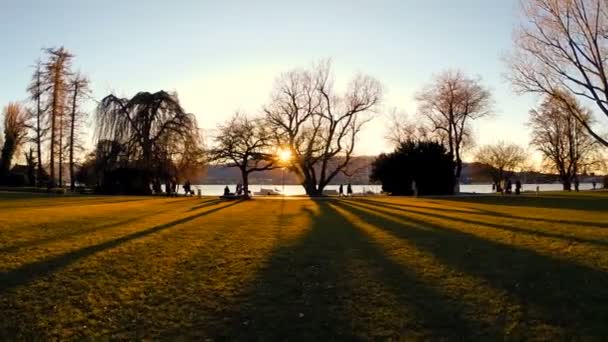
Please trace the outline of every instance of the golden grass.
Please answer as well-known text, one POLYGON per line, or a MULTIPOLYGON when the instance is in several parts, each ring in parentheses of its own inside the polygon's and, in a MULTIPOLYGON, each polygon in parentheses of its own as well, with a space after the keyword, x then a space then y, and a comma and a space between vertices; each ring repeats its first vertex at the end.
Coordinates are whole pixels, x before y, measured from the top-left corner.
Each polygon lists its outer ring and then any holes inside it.
POLYGON ((598 339, 608 334, 608 193, 583 193, 518 197, 495 196, 434 199, 391 198, 374 197, 343 200, 262 200, 225 202, 214 199, 119 197, 51 197, 43 195, 0 194, 0 339, 78 339, 83 337, 129 339, 213 339, 307 340, 412 338, 517 339, 598 339))

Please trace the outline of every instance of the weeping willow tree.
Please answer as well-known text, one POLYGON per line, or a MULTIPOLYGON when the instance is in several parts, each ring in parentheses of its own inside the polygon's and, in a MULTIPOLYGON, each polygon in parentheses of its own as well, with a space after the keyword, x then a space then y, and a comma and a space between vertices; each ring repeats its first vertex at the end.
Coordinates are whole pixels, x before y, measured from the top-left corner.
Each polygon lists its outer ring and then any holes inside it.
POLYGON ((155 93, 141 92, 130 98, 120 98, 114 95, 110 95, 102 99, 97 109, 96 122, 96 137, 99 141, 106 140, 114 142, 121 145, 130 168, 136 171, 142 179, 140 193, 150 193, 150 184, 158 192, 162 183, 168 185, 178 181, 185 160, 196 161, 189 164, 202 164, 201 148, 199 132, 195 116, 186 112, 181 106, 176 94, 160 91, 155 93))

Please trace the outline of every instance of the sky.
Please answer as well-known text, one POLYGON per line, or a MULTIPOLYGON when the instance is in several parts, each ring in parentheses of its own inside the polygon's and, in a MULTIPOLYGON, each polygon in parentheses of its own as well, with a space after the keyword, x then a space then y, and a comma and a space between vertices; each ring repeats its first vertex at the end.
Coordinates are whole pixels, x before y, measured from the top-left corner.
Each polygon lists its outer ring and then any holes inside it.
POLYGON ((358 72, 373 76, 383 84, 385 91, 384 103, 358 140, 357 154, 370 155, 392 149, 384 137, 389 126, 388 114, 394 107, 416 118, 415 94, 437 74, 447 69, 459 69, 471 76, 479 76, 494 95, 494 116, 473 123, 477 146, 502 140, 527 146, 529 131, 525 124, 530 109, 538 99, 515 95, 504 76, 508 71, 503 58, 512 48, 512 33, 517 24, 518 0, 390 0, 230 1, 178 0, 172 1, 6 0, 1 0, 0 8, 0 105, 27 98, 26 88, 32 73, 31 65, 42 56, 41 48, 64 46, 76 55, 73 66, 91 78, 94 98, 100 99, 112 92, 128 98, 139 91, 176 90, 184 109, 197 115, 199 124, 210 138, 217 124, 229 118, 236 110, 256 115, 268 101, 276 76, 293 68, 306 67, 322 59, 332 58, 336 83, 345 83, 358 72))

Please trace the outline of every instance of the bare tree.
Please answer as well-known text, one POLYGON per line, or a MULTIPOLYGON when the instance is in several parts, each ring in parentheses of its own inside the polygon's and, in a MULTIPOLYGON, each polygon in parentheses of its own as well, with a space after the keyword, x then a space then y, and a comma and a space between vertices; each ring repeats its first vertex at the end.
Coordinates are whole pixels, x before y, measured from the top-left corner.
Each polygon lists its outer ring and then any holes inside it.
POLYGON ((372 113, 381 101, 382 95, 382 87, 378 81, 368 76, 357 75, 349 84, 344 94, 340 94, 335 90, 331 74, 331 63, 329 61, 320 63, 308 70, 297 69, 284 74, 277 79, 271 101, 264 109, 268 123, 276 133, 277 144, 290 149, 294 158, 291 168, 299 177, 308 196, 320 196, 328 183, 349 164, 355 148, 358 133, 369 119, 366 114, 372 113))
MULTIPOLYGON (((608 51, 608 3, 604 0, 525 0, 522 5, 524 21, 514 37, 515 51, 509 59, 511 70, 510 78, 517 91, 546 95, 562 102, 567 106, 570 102, 563 94, 571 94, 587 102, 594 104, 604 116, 604 123, 608 117, 608 80, 606 55, 608 51)), ((597 141, 608 147, 608 139, 584 117, 580 117, 575 109, 568 112, 580 122, 597 141)))
POLYGON ((40 186, 45 173, 43 168, 42 153, 42 145, 46 138, 48 132, 47 119, 48 103, 46 103, 45 98, 49 89, 47 84, 45 83, 43 65, 41 61, 37 61, 34 67, 34 72, 30 83, 27 89, 30 95, 30 99, 34 104, 34 108, 31 115, 34 121, 32 125, 34 132, 32 140, 36 147, 36 154, 37 158, 36 169, 36 186, 40 186))
POLYGON ((408 115, 404 112, 400 112, 395 109, 393 109, 390 113, 388 118, 386 131, 388 132, 385 137, 387 141, 396 147, 410 141, 423 140, 437 140, 440 143, 445 145, 444 136, 431 133, 426 123, 416 122, 415 119, 408 115))
POLYGON ((461 155, 464 149, 471 140, 471 132, 470 125, 472 121, 491 114, 493 101, 490 91, 482 85, 479 79, 471 78, 458 71, 449 70, 439 74, 433 81, 417 94, 416 99, 419 104, 419 113, 427 119, 430 129, 440 141, 444 143, 454 159, 456 183, 457 185, 462 169, 462 162, 461 155))
POLYGON ((237 167, 241 173, 245 197, 249 196, 248 190, 249 183, 248 178, 250 173, 260 171, 270 170, 280 166, 274 152, 276 148, 270 131, 262 119, 250 119, 246 115, 237 113, 227 122, 218 126, 217 136, 215 138, 215 147, 209 150, 209 161, 223 164, 228 167, 237 167))
POLYGON ((172 164, 174 154, 182 155, 194 150, 199 150, 200 144, 199 129, 194 115, 186 112, 180 105, 177 94, 171 94, 164 91, 154 93, 144 92, 137 93, 133 98, 121 98, 111 95, 103 98, 98 107, 96 118, 96 136, 99 141, 108 140, 120 145, 129 161, 138 169, 145 173, 142 191, 149 191, 149 186, 152 181, 155 189, 159 192, 161 179, 177 182, 175 177, 171 177, 169 168, 172 164))
POLYGON ((539 108, 531 110, 529 124, 532 129, 532 135, 531 144, 541 152, 545 160, 550 166, 551 171, 555 171, 559 174, 564 190, 570 190, 572 182, 576 180, 577 174, 584 170, 597 164, 597 145, 595 140, 575 117, 580 117, 590 121, 590 113, 579 104, 574 97, 568 94, 560 94, 560 99, 546 98, 539 108), (561 99, 567 99, 571 104, 565 105, 561 99), (575 114, 569 112, 576 109, 575 114))
MULTIPOLYGON (((48 60, 44 65, 44 79, 49 88, 49 93, 50 97, 49 101, 50 141, 50 174, 51 182, 50 186, 54 186, 56 180, 55 175, 55 159, 58 153, 62 160, 62 145, 64 116, 66 111, 67 91, 68 93, 67 85, 70 74, 71 61, 73 56, 70 52, 63 47, 58 48, 44 49, 48 56, 48 60)), ((60 160, 59 168, 60 174, 63 167, 60 160)))
POLYGON ((475 155, 475 160, 478 162, 489 166, 491 176, 495 182, 499 182, 509 176, 523 167, 527 161, 527 157, 525 149, 518 145, 514 144, 508 144, 504 142, 500 142, 492 145, 484 145, 478 149, 475 155))
POLYGON ((17 154, 21 146, 26 140, 28 129, 27 123, 28 119, 27 112, 19 103, 11 102, 3 109, 4 121, 4 143, 2 148, 1 157, 0 173, 2 176, 6 176, 10 170, 13 157, 17 154))
POLYGON ((82 148, 79 140, 80 131, 82 130, 87 114, 82 111, 82 102, 90 95, 89 80, 84 76, 78 73, 68 80, 68 89, 70 93, 70 98, 69 105, 70 109, 69 114, 66 118, 68 133, 67 147, 69 154, 70 187, 73 192, 75 189, 75 153, 82 148))

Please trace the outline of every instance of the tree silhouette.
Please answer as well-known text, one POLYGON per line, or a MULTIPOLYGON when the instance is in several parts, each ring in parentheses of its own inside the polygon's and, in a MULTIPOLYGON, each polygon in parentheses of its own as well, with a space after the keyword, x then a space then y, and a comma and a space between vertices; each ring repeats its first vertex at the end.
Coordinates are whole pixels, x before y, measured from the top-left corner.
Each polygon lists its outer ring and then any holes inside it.
MULTIPOLYGON (((593 104, 600 112, 604 123, 608 118, 608 61, 605 56, 608 45, 608 35, 605 30, 608 25, 608 3, 604 0, 524 0, 522 4, 524 22, 515 34, 515 51, 508 60, 511 70, 510 79, 518 91, 546 95, 560 101, 567 107, 570 103, 568 98, 561 96, 568 93, 582 100, 593 104)), ((608 139, 602 135, 602 128, 595 127, 584 117, 578 116, 576 109, 568 112, 580 122, 597 141, 608 147, 608 139)))
POLYGON ((291 169, 298 175, 307 194, 311 196, 320 196, 328 183, 348 165, 355 149, 356 139, 363 126, 370 119, 365 115, 373 112, 381 101, 382 95, 382 88, 379 82, 369 76, 359 75, 352 80, 343 94, 339 94, 334 88, 331 72, 331 65, 328 61, 320 63, 309 70, 294 70, 282 75, 277 79, 270 103, 265 107, 266 119, 274 131, 278 145, 290 147, 294 158, 291 169))
POLYGON ((154 181, 156 190, 159 190, 159 181, 165 181, 166 186, 171 181, 176 181, 171 169, 176 157, 192 156, 190 151, 198 151, 200 147, 200 138, 195 116, 184 111, 179 102, 177 95, 162 91, 154 93, 141 92, 130 98, 120 98, 113 95, 109 95, 102 99, 97 109, 96 120, 96 136, 98 140, 109 140, 121 145, 125 155, 131 166, 141 171, 143 179, 141 191, 149 193, 149 185, 154 181))
POLYGON ((273 144, 271 133, 265 123, 262 119, 251 119, 242 114, 235 114, 229 121, 224 124, 218 126, 218 131, 215 140, 216 145, 213 149, 209 150, 209 161, 214 162, 221 163, 228 167, 238 167, 241 173, 245 197, 249 197, 248 188, 249 183, 248 180, 249 174, 253 172, 273 169, 279 167, 273 149, 277 149, 273 144))
POLYGON ((26 139, 28 126, 27 125, 28 118, 27 113, 19 103, 10 102, 3 110, 4 120, 4 142, 1 153, 0 175, 4 177, 8 174, 11 168, 12 159, 26 139))
POLYGON ((475 160, 490 167, 489 171, 492 178, 497 183, 505 179, 524 165, 527 159, 526 151, 521 146, 514 144, 509 144, 505 142, 497 142, 499 143, 484 145, 478 149, 475 155, 475 160))
POLYGON ((576 116, 590 120, 591 116, 589 112, 578 103, 574 97, 568 94, 561 94, 564 99, 568 99, 570 105, 564 105, 564 101, 553 98, 548 98, 541 104, 540 108, 531 110, 529 123, 532 129, 532 137, 531 142, 541 153, 550 166, 550 170, 558 173, 565 190, 570 190, 572 182, 576 180, 577 174, 584 170, 597 164, 599 159, 596 154, 598 145, 580 122, 576 120, 576 116), (572 110, 577 110, 576 114, 569 113, 572 110))
POLYGON ((393 195, 413 195, 412 182, 415 181, 418 194, 423 195, 429 195, 452 194, 454 189, 454 164, 452 158, 443 145, 432 141, 402 141, 392 153, 379 155, 372 164, 371 180, 382 182, 382 190, 393 195))
POLYGON ((82 128, 83 122, 86 118, 86 113, 81 110, 82 102, 90 95, 89 80, 79 73, 78 73, 68 80, 69 100, 69 113, 66 117, 68 132, 67 148, 69 155, 70 189, 74 192, 75 188, 75 152, 81 149, 79 142, 79 135, 82 128))
MULTIPOLYGON (((48 86, 50 99, 49 100, 50 142, 50 186, 53 187, 56 181, 55 174, 55 159, 58 153, 61 160, 62 154, 63 122, 66 109, 67 93, 67 83, 71 73, 70 69, 73 56, 67 49, 62 47, 56 48, 44 49, 48 56, 48 60, 44 65, 44 83, 48 86)), ((63 167, 60 160, 59 168, 60 174, 63 167)))
POLYGON ((489 115, 492 108, 492 99, 490 91, 481 85, 480 80, 468 77, 459 71, 445 71, 439 75, 416 96, 419 106, 419 112, 428 120, 429 128, 446 147, 454 159, 456 183, 457 186, 462 170, 462 150, 471 141, 470 128, 471 121, 489 115))
POLYGON ((27 89, 30 95, 30 99, 34 104, 34 108, 31 115, 33 119, 32 129, 35 131, 32 140, 36 146, 36 155, 37 159, 36 168, 36 186, 40 186, 46 174, 43 167, 42 154, 42 145, 47 137, 48 131, 47 118, 49 104, 45 101, 45 97, 50 87, 45 83, 43 65, 41 61, 37 61, 34 67, 34 72, 30 83, 27 89))

